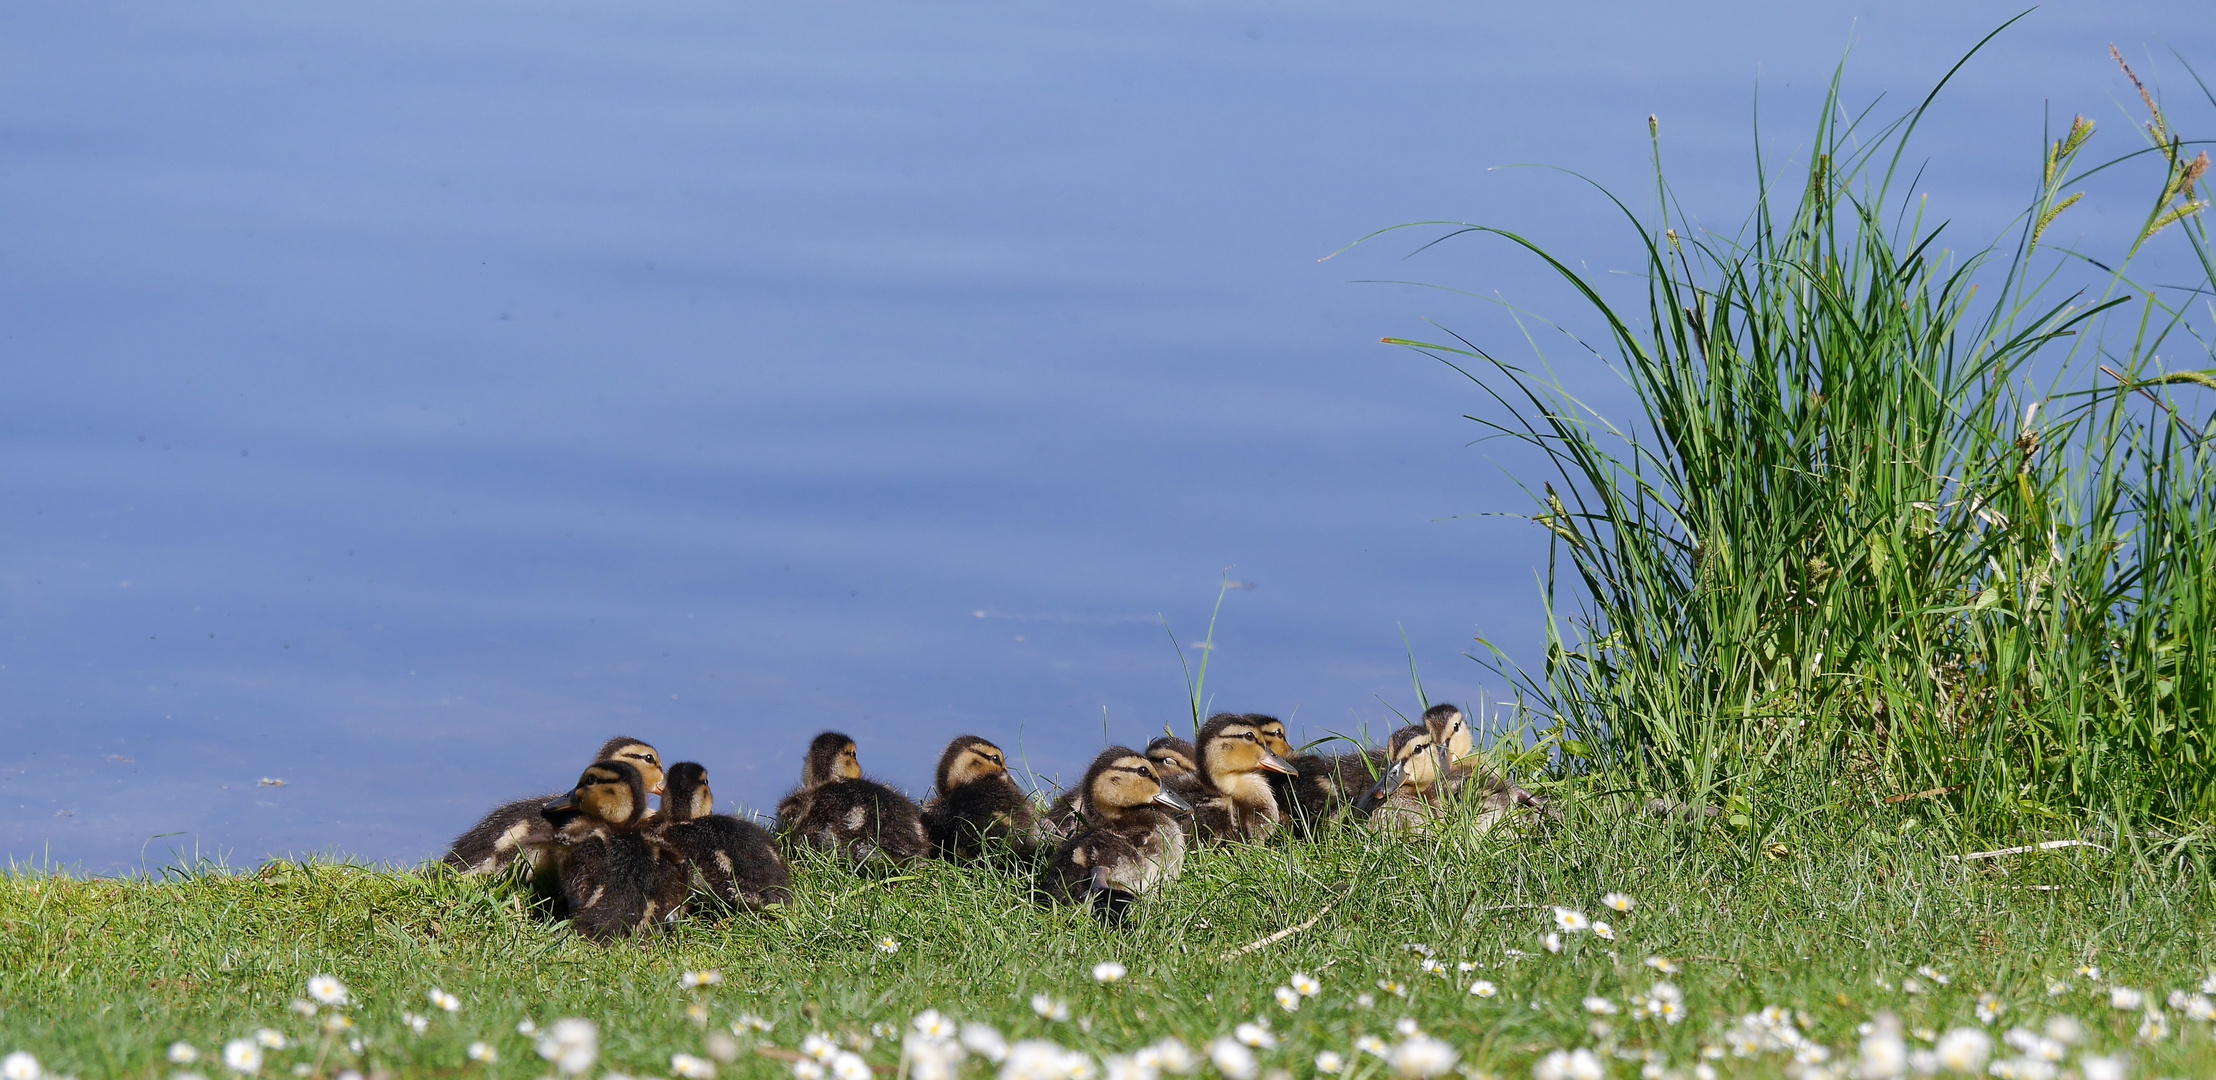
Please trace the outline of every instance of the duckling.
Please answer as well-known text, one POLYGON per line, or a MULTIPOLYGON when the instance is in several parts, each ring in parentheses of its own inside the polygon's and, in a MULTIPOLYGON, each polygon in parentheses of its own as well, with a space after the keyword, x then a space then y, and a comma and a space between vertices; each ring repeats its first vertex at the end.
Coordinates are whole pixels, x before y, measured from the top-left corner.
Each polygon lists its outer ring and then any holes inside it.
POLYGON ((1042 825, 1029 796, 1014 782, 1007 769, 1002 750, 979 736, 965 735, 952 740, 942 754, 936 770, 936 793, 923 804, 922 817, 938 858, 955 862, 974 861, 986 855, 991 847, 1004 847, 1022 860, 1034 858, 1041 844, 1042 825))
POLYGON ((1355 803, 1354 815, 1376 829, 1418 831, 1446 815, 1458 799, 1476 803, 1475 831, 1488 832, 1517 809, 1528 809, 1550 819, 1557 816, 1538 796, 1481 767, 1481 760, 1466 752, 1460 760, 1453 756, 1461 716, 1457 709, 1452 715, 1435 718, 1440 722, 1410 725, 1395 732, 1388 744, 1390 764, 1381 779, 1355 803))
POLYGON ((669 767, 661 823, 652 834, 677 852, 691 868, 685 876, 693 892, 707 895, 723 907, 749 910, 791 902, 790 871, 767 830, 750 821, 713 813, 713 798, 704 766, 686 761, 669 767))
MULTIPOLYGON (((542 807, 562 793, 554 792, 510 802, 498 807, 470 829, 456 838, 442 862, 466 875, 498 875, 519 860, 524 861, 535 884, 551 892, 558 892, 558 883, 551 877, 556 868, 550 856, 555 830, 542 815, 542 807)), ((592 761, 623 761, 638 769, 649 793, 662 793, 664 777, 656 748, 632 737, 619 736, 607 741, 592 761)))
POLYGON ((640 830, 647 814, 647 786, 639 770, 626 761, 607 760, 588 767, 570 793, 543 805, 542 814, 556 831, 555 843, 562 848, 561 886, 571 926, 590 940, 603 943, 650 928, 681 905, 687 881, 679 855, 640 830))
POLYGON ((1186 847, 1185 833, 1165 809, 1188 813, 1192 807, 1162 785, 1153 765, 1136 750, 1113 746, 1101 754, 1088 769, 1078 789, 1089 813, 1084 828, 1057 847, 1041 888, 1052 901, 1085 905, 1106 923, 1121 923, 1134 902, 1180 874, 1186 847))
POLYGON ((899 866, 928 856, 932 847, 918 807, 909 797, 883 784, 863 778, 854 741, 841 733, 825 732, 815 737, 803 762, 802 783, 779 804, 778 831, 800 843, 845 855, 859 869, 881 859, 899 866))
MULTIPOLYGON (((1147 744, 1143 755, 1154 767, 1159 778, 1166 782, 1178 777, 1193 775, 1196 770, 1194 744, 1166 733, 1147 744)), ((1045 828, 1056 836, 1066 838, 1084 826, 1084 815, 1081 804, 1082 784, 1062 792, 1053 802, 1044 816, 1045 828)))
POLYGON ((1219 714, 1211 718, 1198 732, 1198 770, 1190 776, 1171 779, 1167 786, 1194 807, 1191 824, 1195 839, 1262 842, 1276 831, 1282 815, 1266 774, 1297 775, 1295 767, 1266 746, 1253 717, 1237 714, 1219 714))
POLYGON ((1259 714, 1248 714, 1264 745, 1294 766, 1294 775, 1270 773, 1268 779, 1285 825, 1302 838, 1310 837, 1375 783, 1382 766, 1381 756, 1363 750, 1347 754, 1295 754, 1283 723, 1275 717, 1259 714))

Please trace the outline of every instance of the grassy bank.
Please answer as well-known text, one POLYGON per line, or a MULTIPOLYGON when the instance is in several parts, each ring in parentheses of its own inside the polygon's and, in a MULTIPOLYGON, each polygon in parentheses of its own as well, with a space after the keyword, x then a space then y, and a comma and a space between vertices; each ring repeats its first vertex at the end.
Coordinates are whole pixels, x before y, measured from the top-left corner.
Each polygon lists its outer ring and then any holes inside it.
MULTIPOLYGON (((1941 91, 1895 119, 1842 101, 1835 81, 1800 170, 1764 173, 1763 199, 1741 223, 1720 230, 1689 215, 1663 177, 1666 143, 1656 128, 1655 185, 1641 201, 1595 200, 1634 230, 1643 258, 1631 296, 1523 237, 1478 225, 1457 225, 1448 238, 1493 237, 1517 245, 1586 300, 1593 336, 1568 347, 1585 367, 1587 344, 1637 395, 1635 415, 1606 417, 1576 398, 1544 366, 1524 367, 1479 342, 1387 340, 1427 351, 1471 377, 1488 407, 1471 418, 1542 453, 1552 473, 1531 478, 1532 519, 1550 531, 1548 602, 1559 606, 1549 655, 1518 673, 1570 765, 1691 799, 1755 801, 1807 771, 1849 778, 1874 795, 1935 791, 1980 828, 2003 831, 2104 813, 2185 834, 2216 817, 2216 335, 2216 267, 2205 222, 2208 158, 2117 58, 2119 99, 2144 102, 2143 128, 2104 134, 2080 117, 2018 163, 2027 193, 2022 216, 1990 241, 1945 231, 1952 210, 1911 195, 1926 160, 1913 135, 1941 91), (2073 224, 2095 205, 2130 223, 2113 235, 2087 235, 2073 224)), ((2186 101, 2216 107, 2216 94, 2196 82, 2186 101)))
POLYGON ((1543 837, 1473 836, 1457 828, 1431 843, 1344 832, 1313 844, 1197 852, 1182 880, 1122 933, 1028 901, 1020 879, 936 864, 898 881, 868 882, 831 867, 802 866, 796 903, 782 914, 686 927, 641 944, 599 949, 526 914, 514 890, 444 875, 322 864, 273 864, 249 875, 200 874, 166 881, 87 881, 19 874, 0 882, 0 1051, 31 1051, 51 1070, 88 1078, 168 1076, 167 1046, 182 1039, 203 1051, 199 1071, 221 1076, 220 1047, 265 1027, 283 1034, 288 1048, 267 1051, 261 1074, 364 1072, 530 1078, 549 1072, 516 1025, 582 1016, 599 1023, 602 1071, 668 1076, 675 1052, 708 1057, 712 1038, 750 1014, 769 1022, 722 1075, 790 1075, 787 1062, 752 1051, 754 1039, 790 1052, 812 1031, 854 1039, 871 1065, 894 1065, 902 1028, 925 1008, 1085 1051, 1095 1063, 1173 1035, 1197 1050, 1259 1017, 1278 1044, 1256 1052, 1262 1070, 1311 1076, 1318 1052, 1345 1054, 1362 1076, 1391 1074, 1386 1061, 1353 1049, 1365 1034, 1397 1046, 1403 1017, 1452 1046, 1465 1073, 1523 1076, 1558 1047, 1596 1048, 1611 1076, 1639 1075, 1647 1054, 1672 1079, 1708 1063, 1726 1075, 1780 1075, 1793 1061, 1786 1052, 1733 1056, 1728 1036, 1743 1016, 1773 1005, 1793 1010, 1835 1070, 1855 1058, 1859 1025, 1888 1010, 1915 1030, 2039 1028, 2053 1015, 2078 1017, 2089 1036, 2068 1058, 2123 1053, 2138 1077, 2207 1075, 2216 1065, 2210 1028, 2164 1002, 2169 990, 2195 991, 2216 969, 2207 853, 2083 847, 1973 861, 1913 811, 1863 806, 1847 787, 1807 790, 1797 815, 1768 829, 1670 824, 1575 785, 1555 789, 1569 820, 1543 837), (351 988, 353 1029, 334 1039, 289 1007, 317 973, 335 974, 351 988), (1560 955, 1543 948, 1558 904, 1613 923, 1615 941, 1569 932, 1560 955), (1666 980, 1682 990, 1682 1022, 1632 1018, 1633 999, 1666 980), (1321 991, 1289 1013, 1272 996, 1298 972, 1315 976, 1321 991), (1121 982, 1095 983, 1091 969, 1109 959, 1129 967, 1121 982), (718 969, 721 985, 682 989, 682 972, 718 969), (1067 1004, 1068 1021, 1034 1014, 1036 993, 1067 1004), (2144 1007, 2112 1008, 2114 986, 2146 991, 2144 1007), (1981 993, 2006 1008, 1989 1027, 1975 1016, 1981 993), (1411 945, 1430 946, 1444 972, 1428 973, 1411 945), (460 999, 451 1015, 427 1000, 434 987, 460 999), (1601 905, 1611 890, 1637 901, 1621 915, 1601 905), (1301 930, 1227 959, 1225 955, 1293 926, 1301 930), (1585 998, 1609 998, 1617 1015, 1589 1013, 1585 998), (499 1055, 491 1064, 466 1057, 479 1040, 499 1055), (2142 1041, 2149 1006, 2167 1029, 2142 1041), (1489 1000, 1467 992, 1481 978, 1499 989, 1489 1000), (1650 955, 1675 961, 1675 975, 1644 965, 1650 955), (418 1035, 403 1014, 428 1018, 418 1035))

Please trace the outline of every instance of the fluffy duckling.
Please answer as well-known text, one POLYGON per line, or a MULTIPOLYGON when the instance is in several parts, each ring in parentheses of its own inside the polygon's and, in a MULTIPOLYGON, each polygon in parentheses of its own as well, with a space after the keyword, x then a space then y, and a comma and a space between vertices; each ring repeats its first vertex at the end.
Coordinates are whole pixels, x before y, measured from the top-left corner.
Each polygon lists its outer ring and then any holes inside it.
POLYGON ((1551 819, 1555 814, 1541 799, 1517 785, 1482 768, 1480 760, 1466 751, 1459 760, 1454 755, 1461 715, 1457 711, 1437 718, 1440 722, 1411 725, 1395 732, 1388 744, 1389 765, 1380 780, 1355 803, 1355 816, 1377 829, 1418 831, 1446 815, 1457 800, 1469 800, 1477 804, 1476 832, 1488 832, 1510 814, 1524 808, 1551 819))
POLYGON ((686 876, 694 894, 706 894, 723 907, 749 910, 790 902, 790 871, 767 830, 752 822, 713 813, 713 798, 704 766, 686 761, 669 767, 661 822, 652 834, 681 856, 690 869, 686 876))
POLYGON ((1053 900, 1086 906, 1106 922, 1121 923, 1136 900, 1179 875, 1186 848, 1184 832, 1165 809, 1183 812, 1192 808, 1163 787, 1153 765, 1138 752, 1125 747, 1111 747, 1090 765, 1078 790, 1089 812, 1083 829, 1057 847, 1041 889, 1053 900))
POLYGON ((862 778, 855 741, 837 732, 823 732, 813 740, 803 763, 801 786, 779 803, 778 831, 800 843, 845 855, 858 869, 880 859, 901 865, 927 857, 932 849, 918 806, 907 796, 883 784, 862 778))
POLYGON ((1380 755, 1365 751, 1345 754, 1295 754, 1281 720, 1261 714, 1248 714, 1265 746, 1288 761, 1296 769, 1294 774, 1269 773, 1268 778, 1284 824, 1300 837, 1311 837, 1375 783, 1383 764, 1380 755))
POLYGON ((1267 774, 1298 775, 1294 766, 1267 746, 1253 717, 1237 714, 1219 714, 1211 718, 1199 731, 1197 771, 1190 776, 1172 779, 1167 786, 1193 806, 1192 829, 1196 839, 1262 842, 1275 832, 1282 816, 1267 774))
POLYGON ((542 806, 542 813, 556 831, 556 843, 565 851, 559 878, 572 927, 591 940, 603 942, 652 928, 681 905, 687 882, 680 857, 641 830, 647 814, 647 786, 639 770, 626 761, 600 761, 586 769, 571 792, 542 806))
MULTIPOLYGON (((1166 734, 1152 740, 1142 754, 1154 767, 1157 775, 1164 782, 1196 773, 1194 746, 1191 742, 1166 734)), ((1045 828, 1056 836, 1066 838, 1085 826, 1085 816, 1081 802, 1083 788, 1081 784, 1064 791, 1053 801, 1044 817, 1045 828)))
MULTIPOLYGON (((520 859, 528 868, 535 883, 556 892, 559 884, 552 877, 557 868, 551 857, 555 830, 542 814, 542 807, 562 794, 553 792, 510 802, 494 809, 481 821, 454 840, 443 862, 466 875, 498 875, 520 859)), ((592 761, 622 761, 638 770, 649 792, 658 794, 663 791, 664 775, 656 749, 650 745, 624 735, 608 740, 592 761)))
POLYGON ((992 848, 1003 847, 1025 861, 1034 857, 1041 845, 1042 822, 1028 794, 1018 786, 1008 772, 1003 751, 979 736, 963 735, 951 741, 938 762, 935 780, 936 793, 923 804, 922 817, 938 859, 964 863, 984 857, 992 848))

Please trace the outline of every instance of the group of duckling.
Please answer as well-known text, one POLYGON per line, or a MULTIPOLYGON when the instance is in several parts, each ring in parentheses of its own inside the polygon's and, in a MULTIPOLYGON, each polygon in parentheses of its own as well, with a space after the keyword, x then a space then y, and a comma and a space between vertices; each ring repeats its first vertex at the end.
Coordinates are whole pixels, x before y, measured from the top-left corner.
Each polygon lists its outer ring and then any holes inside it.
POLYGON ((938 759, 932 792, 920 806, 897 788, 864 777, 855 740, 834 731, 815 736, 806 752, 799 785, 777 806, 776 835, 749 821, 715 813, 704 767, 687 761, 664 770, 654 747, 629 737, 609 740, 570 792, 504 804, 455 841, 444 861, 469 875, 521 871, 556 913, 589 938, 602 941, 650 929, 680 917, 755 909, 789 901, 791 874, 778 843, 828 852, 859 870, 902 866, 929 858, 961 863, 1000 859, 1033 866, 1045 855, 1037 890, 1049 901, 1086 907, 1108 922, 1121 922, 1135 902, 1178 876, 1189 845, 1264 842, 1281 830, 1305 838, 1342 819, 1390 830, 1421 830, 1460 802, 1474 803, 1478 827, 1488 829, 1518 811, 1553 817, 1544 801, 1481 765, 1462 710, 1442 704, 1393 734, 1382 749, 1338 754, 1295 754, 1281 720, 1258 714, 1217 714, 1200 727, 1195 741, 1158 737, 1143 750, 1110 746, 1042 813, 1010 773, 1001 748, 974 734, 953 739, 938 759), (650 793, 663 796, 659 812, 647 807, 650 793))

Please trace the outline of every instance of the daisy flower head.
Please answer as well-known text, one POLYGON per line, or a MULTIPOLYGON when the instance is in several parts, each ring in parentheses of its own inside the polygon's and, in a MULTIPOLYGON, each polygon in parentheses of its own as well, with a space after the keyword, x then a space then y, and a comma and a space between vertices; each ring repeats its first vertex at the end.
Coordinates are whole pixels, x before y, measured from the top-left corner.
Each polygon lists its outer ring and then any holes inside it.
POLYGON ((1937 1062, 1942 1068, 1956 1073, 1975 1074, 1982 1070, 1991 1054, 1992 1041, 1981 1029, 1957 1028, 1948 1032, 1938 1040, 1934 1048, 1937 1062))
POLYGON ((865 1060, 852 1051, 840 1051, 828 1062, 827 1073, 835 1080, 870 1080, 871 1071, 865 1060))
POLYGON ((1301 995, 1289 986, 1279 986, 1273 991, 1273 995, 1283 1011, 1294 1012, 1298 1010, 1302 1001, 1301 995))
POLYGON ((1990 1025, 2004 1013, 2005 1005, 1992 993, 1979 994, 1975 1008, 1975 1016, 1981 1024, 1990 1025))
POLYGON ((1158 1070, 1149 1062, 1140 1060, 1141 1055, 1111 1055, 1103 1060, 1104 1080, 1158 1080, 1158 1070))
POLYGON ((427 993, 427 1000, 434 1007, 449 1013, 459 1012, 462 1003, 458 997, 439 988, 432 988, 427 993))
POLYGON ((1288 985, 1303 997, 1312 997, 1320 992, 1320 982, 1311 975, 1301 972, 1296 972, 1288 979, 1288 985))
POLYGON ((1620 913, 1630 913, 1636 905, 1636 901, 1629 895, 1619 892, 1609 892, 1602 897, 1602 904, 1610 909, 1620 913))
POLYGON ((2081 1067, 2085 1080, 2124 1080, 2127 1074, 2126 1063, 2122 1055, 2108 1056, 2098 1056, 2088 1055, 2081 1062, 2081 1067))
POLYGON ((1541 943, 1546 952, 1559 954, 1563 948, 1562 938, 1559 933, 1550 932, 1542 936, 1541 943))
POLYGON ((1419 968, 1428 973, 1434 973, 1445 974, 1446 966, 1434 957, 1426 956, 1420 963, 1419 968))
POLYGON ((2211 971, 2207 977, 2200 985, 2200 992, 2206 994, 2216 995, 2216 971, 2211 971))
POLYGON ((349 1004, 350 995, 347 987, 335 977, 327 974, 318 974, 307 980, 306 989, 309 997, 320 1004, 333 1007, 343 1007, 349 1004))
POLYGON ((1596 996, 1589 996, 1583 999, 1583 1008, 1589 1013, 1595 1015, 1616 1015, 1619 1010, 1618 1006, 1608 998, 1596 996))
POLYGON ((1160 1071, 1180 1075, 1191 1074, 1198 1066, 1198 1061, 1189 1046, 1176 1036, 1168 1036, 1141 1050, 1138 1056, 1160 1071))
POLYGON ((497 1062, 498 1058, 497 1050, 489 1044, 481 1041, 476 1041, 469 1044, 466 1051, 468 1060, 489 1064, 497 1062))
POLYGON ((1928 965, 1924 965, 1917 968, 1918 973, 1935 984, 1943 986, 1949 984, 1951 980, 1948 976, 1928 965))
POLYGON ((1553 908, 1553 919, 1558 930, 1572 933, 1585 931, 1590 928, 1590 921, 1585 914, 1577 910, 1558 906, 1553 908))
POLYGON ((889 954, 898 953, 900 946, 900 941, 889 935, 879 937, 875 943, 875 948, 879 953, 889 954))
POLYGON ((515 1028, 517 1034, 528 1037, 536 1035, 539 1030, 536 1024, 529 1017, 519 1021, 515 1028))
POLYGON ((1405 985, 1395 980, 1379 980, 1376 985, 1378 989, 1397 997, 1407 997, 1407 989, 1405 985))
POLYGON ((1914 978, 1905 978, 1902 982, 1901 990, 1905 993, 1914 995, 1924 993, 1926 988, 1922 982, 1914 978))
POLYGON ((429 1027, 429 1022, 428 1018, 409 1012, 403 1012, 401 1017, 404 1024, 419 1036, 426 1034, 429 1027))
POLYGON ((1125 964, 1110 960, 1098 963, 1091 970, 1091 975, 1095 982, 1103 984, 1115 983, 1123 979, 1129 973, 1125 964))
POLYGON ((2067 993, 2070 987, 2067 982, 2059 980, 2049 982, 2046 992, 2047 996, 2052 997, 2062 996, 2067 993))
POLYGON ((1369 1009, 1374 1007, 1376 999, 1374 995, 1366 993, 1359 994, 1355 1000, 1357 1007, 1364 1009, 1369 1009))
POLYGON ((696 971, 686 971, 680 975, 680 986, 689 989, 718 985, 724 981, 719 970, 709 969, 696 971))
POLYGON ((670 1061, 670 1069, 673 1074, 686 1080, 712 1080, 716 1073, 716 1066, 712 1061, 687 1053, 679 1052, 672 1055, 670 1061))
POLYGON ((1613 941, 1617 938, 1615 932, 1609 923, 1602 921, 1594 921, 1591 925, 1591 929, 1595 936, 1603 940, 1613 941))
POLYGON ((1674 1026, 1683 1022, 1687 1015, 1685 1007, 1680 1000, 1662 1000, 1655 1006, 1654 1011, 1666 1024, 1674 1026))
POLYGON ((1663 974, 1676 974, 1680 969, 1679 965, 1669 958, 1658 956, 1649 956, 1643 962, 1645 966, 1663 974))
POLYGON ((289 1004, 290 1011, 305 1018, 317 1015, 319 1008, 315 1003, 304 999, 293 999, 289 1004))
POLYGON ((804 1058, 792 1063, 791 1070, 795 1080, 822 1080, 824 1073, 822 1065, 813 1059, 804 1058))
POLYGON ((961 1028, 959 1039, 962 1046, 993 1063, 1002 1063, 1009 1057, 1010 1046, 998 1030, 985 1023, 970 1023, 961 1028))
POLYGON ((2076 968, 2074 974, 2078 977, 2089 981, 2098 982, 2102 980, 2102 971, 2096 966, 2086 964, 2076 968))
POLYGON ((2113 1008, 2120 1011, 2136 1011, 2144 1005, 2144 994, 2137 989, 2119 986, 2110 989, 2110 1003, 2113 1008))
POLYGON ((2181 1009, 2189 1019, 2200 1022, 2216 1021, 2216 1001, 2206 994, 2194 994, 2188 996, 2181 1009))
POLYGON ((1380 1038, 1373 1035, 1365 1035, 1357 1038, 1354 1042, 1354 1047, 1357 1051, 1375 1056, 1382 1057, 1388 1053, 1388 1045, 1380 1038))
POLYGON ((1591 1050, 1582 1048, 1573 1051, 1557 1050, 1548 1054, 1535 1065, 1533 1070, 1534 1080, 1603 1080, 1605 1073, 1604 1063, 1591 1050))
POLYGON ((1210 1059, 1226 1080, 1251 1080, 1258 1075, 1258 1063, 1251 1048, 1234 1038, 1220 1037, 1210 1043, 1208 1051, 1210 1059))
POLYGON ((565 1018, 555 1022, 536 1040, 535 1050, 541 1058, 552 1063, 560 1074, 575 1076, 589 1071, 598 1057, 598 1029, 592 1021, 578 1018, 565 1018))
POLYGON ((7 1080, 38 1080, 44 1070, 35 1056, 25 1051, 15 1051, 0 1060, 0 1078, 7 1080))
POLYGON ((250 1039, 235 1039, 226 1043, 224 1050, 224 1061, 227 1068, 242 1075, 252 1075, 259 1072, 263 1062, 262 1048, 250 1039))
POLYGON ((283 1049, 288 1045, 288 1041, 283 1033, 271 1028, 259 1028, 254 1034, 255 1041, 262 1047, 274 1050, 283 1049))
POLYGON ((1068 1005, 1045 994, 1034 994, 1030 1000, 1031 1008, 1041 1018, 1056 1022, 1065 1021, 1070 1018, 1071 1012, 1068 1005))
POLYGON ((1338 1074, 1346 1068, 1346 1059, 1336 1051, 1326 1050, 1318 1053, 1315 1058, 1315 1066, 1318 1072, 1328 1074, 1338 1074))
POLYGON ((709 1009, 705 1003, 697 1001, 688 1004, 685 1011, 687 1018, 700 1026, 705 1026, 709 1017, 709 1009))
POLYGON ((167 1060, 173 1064, 182 1065, 191 1065, 199 1059, 199 1052, 192 1044, 182 1041, 172 1042, 167 1051, 167 1060))
POLYGON ((1234 1030, 1234 1037, 1241 1043, 1247 1046, 1260 1049, 1274 1049, 1277 1044, 1277 1038, 1267 1027, 1257 1023, 1249 1022, 1237 1025, 1234 1030))
POLYGON ((1471 985, 1468 992, 1471 996, 1483 999, 1491 999, 1497 996, 1498 992, 1497 987, 1491 982, 1487 980, 1476 980, 1471 985))
POLYGON ((802 1054, 819 1062, 827 1062, 840 1051, 837 1043, 828 1035, 818 1032, 812 1032, 801 1040, 799 1049, 802 1054))
POLYGON ((1447 1073, 1458 1063, 1459 1053, 1444 1041, 1418 1034, 1390 1050, 1388 1060, 1397 1075, 1405 1080, 1426 1080, 1447 1073))
POLYGON ((754 1014, 741 1014, 731 1025, 731 1030, 734 1035, 742 1035, 751 1032, 766 1032, 774 1029, 774 1023, 754 1014))
POLYGON ((956 1038, 958 1029, 954 1022, 935 1009, 927 1009, 912 1019, 911 1025, 918 1034, 928 1039, 941 1040, 956 1038))
POLYGON ((2143 1042, 2160 1042, 2169 1036, 2169 1026, 2165 1015, 2157 1010, 2150 1009, 2145 1014, 2137 1033, 2137 1038, 2143 1042))
POLYGON ((327 1034, 338 1035, 353 1029, 356 1025, 352 1017, 337 1013, 325 1015, 320 1024, 321 1029, 327 1034))

